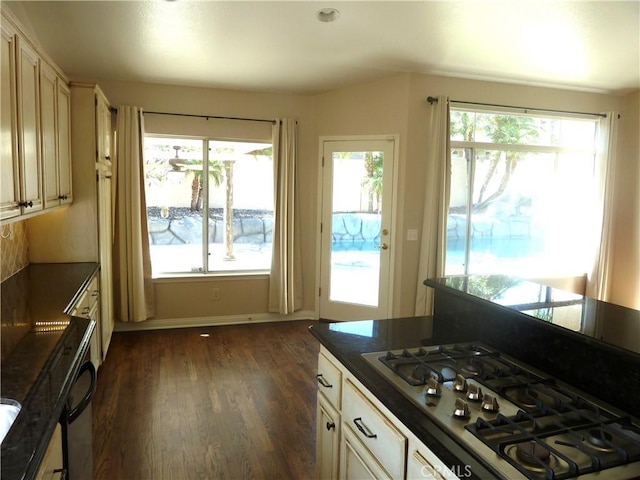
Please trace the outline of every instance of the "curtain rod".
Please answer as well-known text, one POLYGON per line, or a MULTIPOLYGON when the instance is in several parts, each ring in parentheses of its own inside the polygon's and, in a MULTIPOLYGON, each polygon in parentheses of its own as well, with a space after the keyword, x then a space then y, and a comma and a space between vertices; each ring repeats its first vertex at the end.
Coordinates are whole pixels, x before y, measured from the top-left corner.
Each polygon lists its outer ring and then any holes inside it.
MULTIPOLYGON (((457 100, 450 100, 449 103, 462 103, 470 105, 485 106, 492 107, 521 109, 527 111, 533 111, 555 113, 560 113, 580 115, 590 115, 602 117, 606 118, 608 115, 601 113, 593 113, 547 109, 515 106, 495 104, 489 104, 476 102, 472 102, 457 100)), ((438 103, 438 97, 428 96, 426 101, 430 104, 438 103)))
POLYGON ((143 114, 165 115, 176 116, 191 117, 209 119, 239 120, 242 121, 265 122, 275 124, 276 120, 263 119, 225 116, 207 115, 186 114, 180 113, 163 112, 147 111, 143 110, 143 114))

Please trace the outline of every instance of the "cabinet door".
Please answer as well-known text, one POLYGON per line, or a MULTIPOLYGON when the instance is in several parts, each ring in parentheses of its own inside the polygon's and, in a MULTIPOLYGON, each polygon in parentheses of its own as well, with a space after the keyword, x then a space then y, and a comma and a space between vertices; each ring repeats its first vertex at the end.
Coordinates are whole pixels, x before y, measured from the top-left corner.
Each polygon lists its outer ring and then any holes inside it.
POLYGON ((62 436, 60 424, 57 424, 48 445, 41 463, 35 476, 35 480, 59 480, 63 478, 62 474, 63 470, 63 459, 62 436))
POLYGON ((98 152, 98 157, 96 161, 110 165, 112 160, 111 151, 111 143, 112 139, 111 126, 111 112, 109 104, 102 95, 98 94, 97 97, 96 124, 96 128, 98 152))
POLYGON ((341 425, 339 413, 333 408, 323 395, 318 394, 317 399, 317 419, 316 460, 316 467, 315 471, 316 479, 321 480, 333 480, 338 478, 339 459, 340 443, 339 445, 341 425))
POLYGON ((342 462, 340 466, 340 480, 362 480, 369 479, 373 480, 392 479, 353 433, 349 427, 345 427, 343 431, 343 437, 341 443, 341 456, 342 462))
POLYGON ((112 235, 113 230, 112 223, 112 201, 111 178, 110 173, 99 170, 98 175, 98 218, 99 226, 98 235, 99 245, 101 290, 101 338, 103 361, 106 356, 114 327, 113 302, 112 289, 105 287, 112 285, 112 235))
POLYGON ((413 450, 408 457, 407 470, 407 480, 444 480, 443 476, 436 466, 432 465, 418 450, 413 450))
POLYGON ((347 424, 357 435, 360 441, 393 478, 405 478, 407 439, 384 413, 377 409, 369 400, 366 395, 371 395, 362 391, 348 378, 344 383, 342 413, 343 424, 347 424))
POLYGON ((57 136, 58 152, 59 184, 60 204, 64 204, 71 203, 73 198, 72 193, 72 168, 70 118, 70 90, 64 81, 59 78, 57 84, 57 136))
POLYGON ((42 176, 39 143, 39 91, 38 87, 39 79, 39 58, 36 52, 23 41, 18 38, 18 79, 17 83, 18 91, 18 129, 20 142, 19 156, 20 162, 22 213, 31 213, 42 209, 43 205, 42 198, 42 176))
POLYGON ((40 71, 40 90, 41 150, 43 174, 44 196, 44 208, 49 208, 57 206, 60 204, 58 156, 57 151, 57 117, 56 108, 57 86, 57 76, 55 71, 42 61, 40 71))
POLYGON ((16 75, 16 40, 15 33, 3 25, 0 27, 1 42, 0 88, 1 92, 0 101, 0 127, 1 133, 0 156, 0 219, 6 219, 20 215, 19 176, 19 166, 17 142, 17 120, 16 75))

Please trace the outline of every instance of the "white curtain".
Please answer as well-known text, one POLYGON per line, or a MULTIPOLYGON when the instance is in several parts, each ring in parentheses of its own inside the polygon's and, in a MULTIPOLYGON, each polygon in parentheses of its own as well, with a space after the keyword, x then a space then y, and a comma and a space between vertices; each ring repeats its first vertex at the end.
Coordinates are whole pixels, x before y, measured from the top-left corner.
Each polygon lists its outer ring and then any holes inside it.
POLYGON ((144 183, 143 143, 144 133, 144 125, 141 107, 118 107, 117 120, 117 146, 116 150, 118 167, 115 182, 115 198, 114 287, 116 316, 120 321, 131 322, 143 321, 154 316, 154 294, 151 276, 151 269, 144 183))
POLYGON ((427 174, 425 179, 423 216, 418 271, 415 311, 415 315, 431 315, 433 306, 433 292, 423 285, 423 281, 428 278, 438 277, 444 275, 444 266, 446 243, 446 225, 449 205, 450 175, 449 100, 448 96, 439 96, 437 103, 432 103, 429 107, 428 139, 427 174))
POLYGON ((598 208, 601 213, 596 221, 594 221, 594 226, 599 235, 594 238, 600 242, 596 246, 594 263, 591 273, 587 278, 586 295, 605 301, 610 300, 614 251, 614 198, 618 120, 618 114, 614 112, 607 112, 606 117, 600 119, 598 127, 598 136, 596 160, 596 178, 600 179, 597 186, 598 196, 598 208))
POLYGON ((295 119, 277 119, 273 128, 273 158, 274 164, 275 208, 273 234, 273 252, 269 286, 269 311, 283 314, 287 314, 301 308, 303 292, 300 241, 300 226, 298 217, 297 186, 296 178, 297 172, 297 127, 295 119))

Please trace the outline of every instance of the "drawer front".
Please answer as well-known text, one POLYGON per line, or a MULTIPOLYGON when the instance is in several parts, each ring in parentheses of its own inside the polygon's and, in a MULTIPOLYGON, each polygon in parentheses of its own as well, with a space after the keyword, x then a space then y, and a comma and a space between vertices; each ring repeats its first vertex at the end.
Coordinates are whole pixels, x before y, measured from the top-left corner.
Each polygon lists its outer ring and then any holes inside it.
POLYGON ((318 371, 317 378, 319 391, 328 399, 332 406, 338 410, 341 410, 342 374, 339 368, 334 365, 326 356, 320 353, 318 359, 318 371))
POLYGON ((97 303, 99 299, 99 280, 97 275, 95 275, 90 282, 86 290, 88 302, 90 307, 97 303))
POLYGON ((366 397, 348 378, 345 383, 343 395, 343 420, 357 435, 359 439, 385 469, 392 478, 405 478, 407 439, 366 397))

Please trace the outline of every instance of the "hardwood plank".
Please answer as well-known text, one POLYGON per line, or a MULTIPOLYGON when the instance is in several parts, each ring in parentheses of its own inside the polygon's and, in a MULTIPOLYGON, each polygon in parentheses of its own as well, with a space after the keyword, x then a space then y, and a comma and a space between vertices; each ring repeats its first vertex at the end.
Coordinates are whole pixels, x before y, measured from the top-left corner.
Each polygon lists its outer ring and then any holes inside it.
POLYGON ((120 333, 114 334, 108 355, 99 372, 97 390, 93 401, 94 479, 305 479, 313 477, 315 449, 315 408, 318 343, 307 331, 313 320, 262 324, 120 333))

